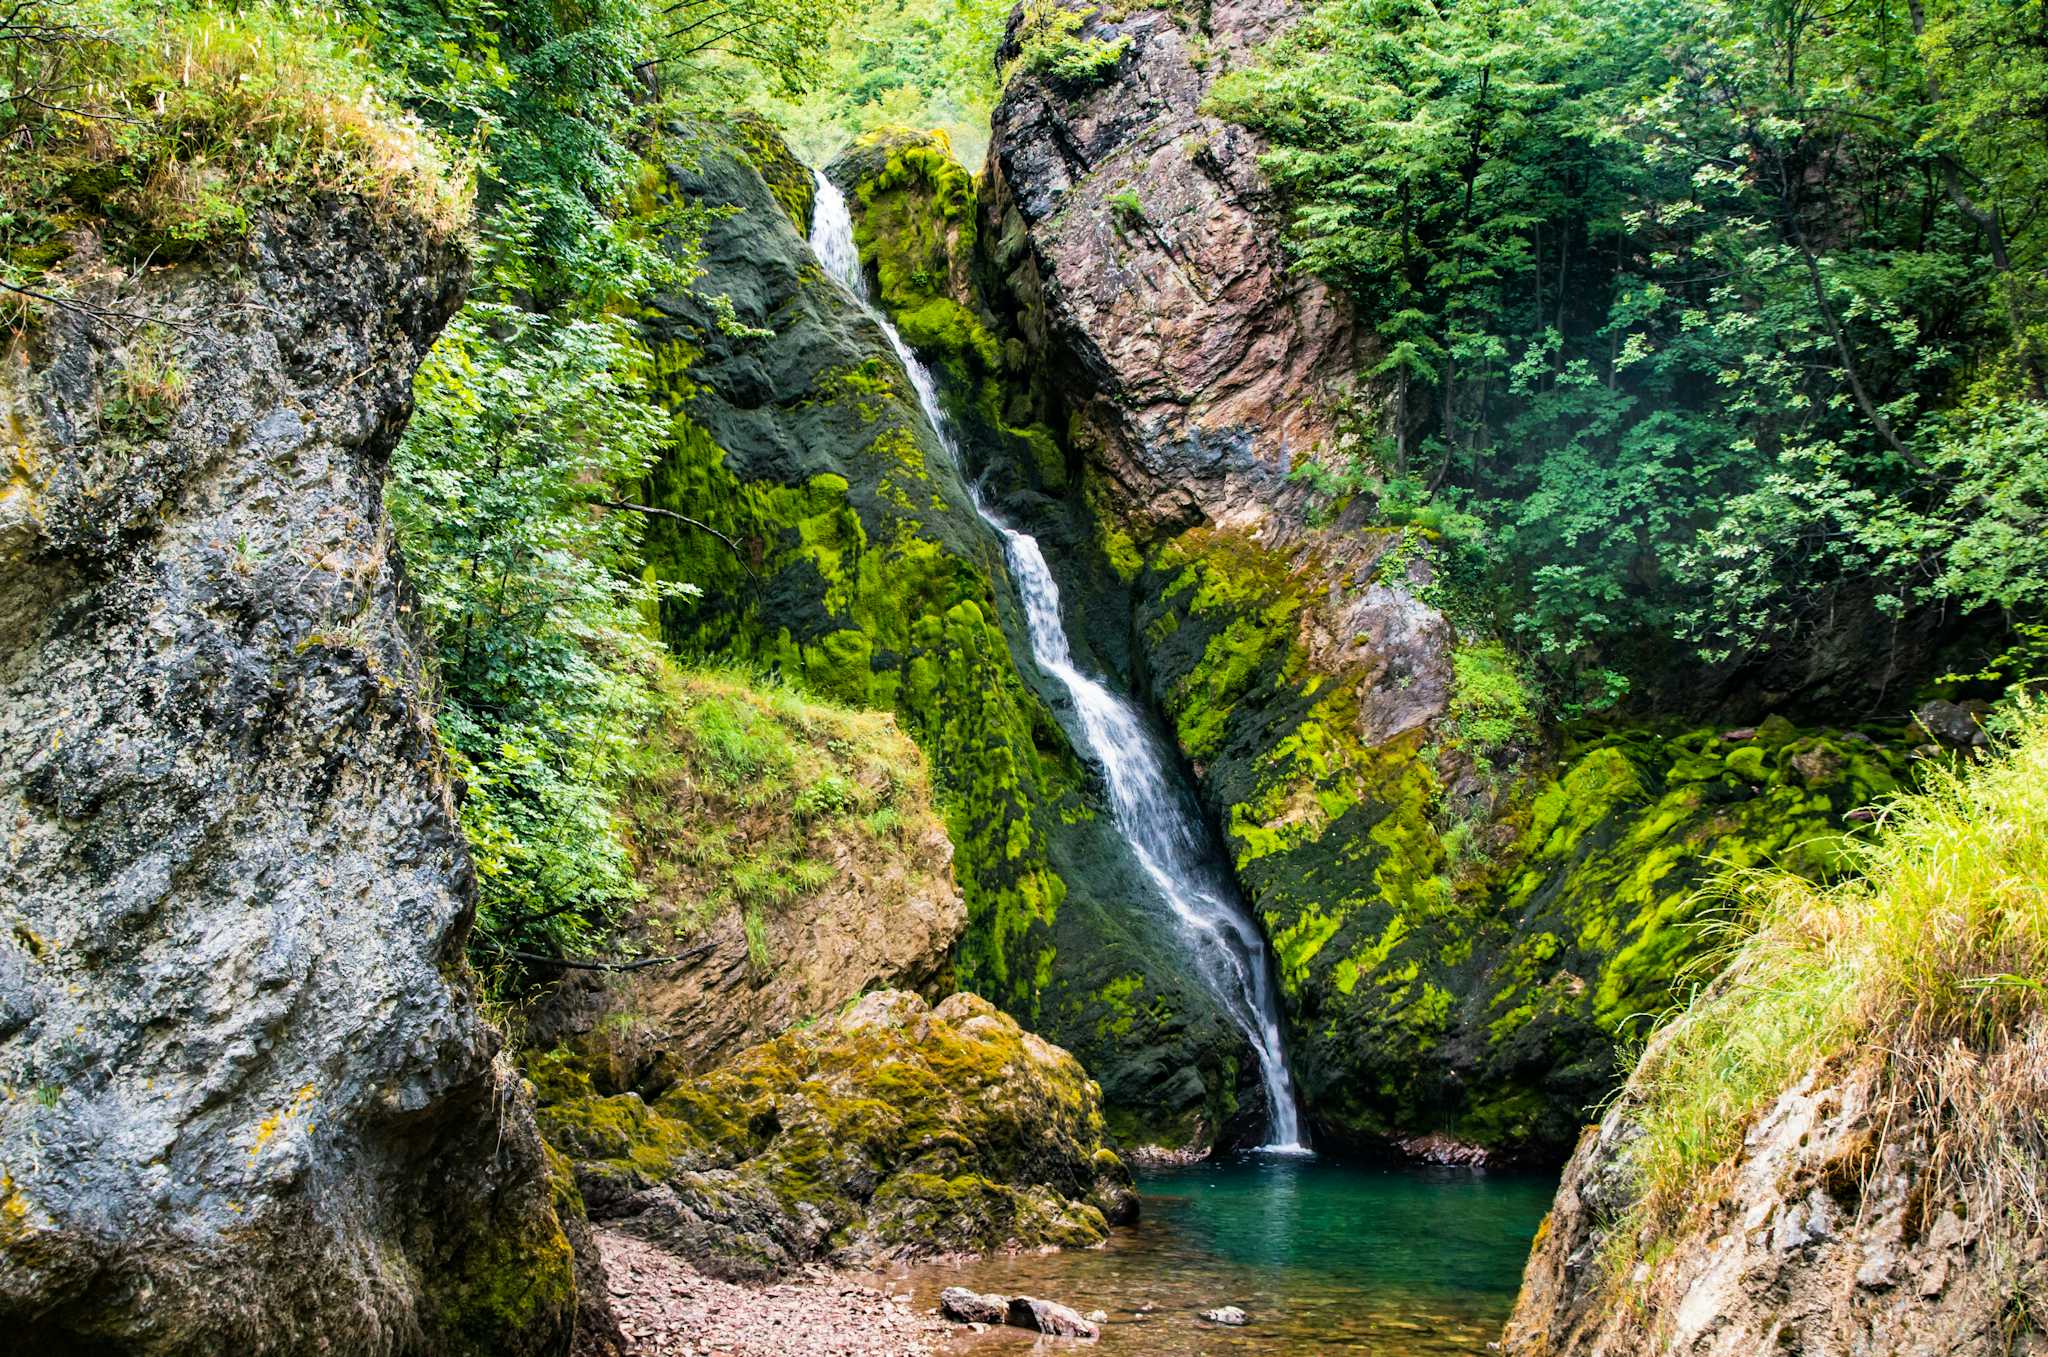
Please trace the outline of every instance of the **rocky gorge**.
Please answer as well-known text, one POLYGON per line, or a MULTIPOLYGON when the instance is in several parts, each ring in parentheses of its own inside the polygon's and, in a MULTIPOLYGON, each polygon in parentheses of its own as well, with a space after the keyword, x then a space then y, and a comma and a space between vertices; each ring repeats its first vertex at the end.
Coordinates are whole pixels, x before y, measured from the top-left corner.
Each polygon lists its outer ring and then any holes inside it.
MULTIPOLYGON (((486 539, 412 574, 394 459, 437 341, 465 306, 538 309, 558 276, 504 271, 505 235, 456 225, 469 200, 297 185, 201 242, 129 241, 133 199, 67 170, 65 230, 43 243, 2 363, 8 465, 0 506, 0 807, 0 1312, 28 1353, 914 1353, 1030 1330, 1129 1351, 1465 1351, 1501 1326, 1512 1354, 2040 1352, 2041 1200, 2039 747, 2024 694, 1994 706, 1962 661, 1986 614, 1896 606, 1879 676, 1870 590, 1844 589, 1827 624, 1697 672, 1660 651, 1633 699, 1602 706, 1540 693, 1511 619, 1479 606, 1452 528, 1349 481, 1368 448, 1423 436, 1374 309, 1301 263, 1285 157, 1225 97, 1310 11, 1274 0, 1114 11, 1031 1, 1006 17, 985 163, 962 165, 943 133, 885 124, 809 167, 767 116, 668 101, 652 67, 625 67, 636 126, 609 247, 664 255, 577 323, 613 327, 644 458, 563 477, 566 527, 486 539), (581 756, 499 733, 521 662, 593 681, 541 645, 472 646, 474 630, 578 613, 574 589, 512 597, 505 559, 560 560, 617 524, 591 573, 624 622, 569 632, 636 687, 605 719, 619 771, 602 802, 562 791, 581 756), (617 841, 620 881, 594 894, 531 847, 516 770, 539 766, 544 810, 617 841), (1492 1268, 1437 1278, 1334 1267, 1380 1217, 1492 1268), (1395 1308, 1344 1330, 1342 1296, 1268 1294, 1236 1249, 1298 1284, 1321 1270, 1395 1308), (482 602, 454 643, 441 609, 451 578, 482 602), (1443 1346, 1406 1348, 1404 1304, 1433 1310, 1443 1346), (1134 776, 1164 827, 1152 841, 1129 822, 1134 776), (1186 1239, 1197 1298, 1159 1280, 1186 1239), (1540 1229, 1529 1178, 1564 1171, 1540 1229), (1498 1267, 1536 1231, 1517 1298, 1498 1267)), ((439 487, 476 522, 545 381, 513 415, 460 388, 504 444, 439 487)), ((573 419, 536 439, 549 455, 630 437, 573 419)), ((363 94, 379 138, 418 129, 363 94)), ((536 728, 575 731, 587 712, 542 706, 536 728)), ((481 214, 519 198, 484 174, 481 214)))

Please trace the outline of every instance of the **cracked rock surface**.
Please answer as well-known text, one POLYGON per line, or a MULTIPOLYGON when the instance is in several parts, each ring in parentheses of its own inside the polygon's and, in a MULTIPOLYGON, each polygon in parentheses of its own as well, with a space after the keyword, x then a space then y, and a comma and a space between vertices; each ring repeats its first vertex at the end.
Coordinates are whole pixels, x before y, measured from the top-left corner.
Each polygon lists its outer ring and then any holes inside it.
POLYGON ((412 371, 460 298, 465 269, 458 249, 339 200, 258 224, 238 257, 185 264, 128 282, 75 260, 82 294, 153 324, 51 311, 8 353, 0 379, 6 421, 0 509, 0 957, 0 1309, 15 1352, 542 1352, 566 1344, 574 1298, 570 1255, 530 1112, 460 974, 474 885, 406 627, 403 580, 380 501, 386 459, 409 411, 412 371))

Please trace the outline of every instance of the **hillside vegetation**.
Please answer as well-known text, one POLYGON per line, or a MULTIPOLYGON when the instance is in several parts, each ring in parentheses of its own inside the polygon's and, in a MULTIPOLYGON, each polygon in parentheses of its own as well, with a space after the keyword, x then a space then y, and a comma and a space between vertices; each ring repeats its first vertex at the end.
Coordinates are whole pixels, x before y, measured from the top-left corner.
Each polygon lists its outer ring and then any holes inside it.
POLYGON ((1927 663, 1918 624, 1933 613, 1983 611, 2005 627, 1963 664, 2009 681, 2017 667, 2000 646, 2038 634, 2048 583, 2042 552, 2048 253, 2048 10, 1987 0, 1827 5, 1798 0, 1708 0, 1676 6, 1631 0, 1331 0, 1213 90, 1211 107, 1272 139, 1263 164, 1289 199, 1298 262, 1354 295, 1375 333, 1352 435, 1297 474, 1330 501, 1376 501, 1378 517, 1421 527, 1458 584, 1473 621, 1507 634, 1571 704, 1606 705, 1632 688, 1686 694, 1692 664, 1768 682, 1791 662, 1893 695, 1900 672, 1927 663))
POLYGON ((1714 1194, 1716 1170, 1736 1152, 1753 1117, 1809 1071, 1838 1059, 1877 1058, 1900 1126, 1932 1122, 1940 1131, 1932 1150, 1941 1197, 1959 1201, 1984 1229, 2027 1236, 2048 1227, 2048 1141, 2041 1130, 2048 1107, 2048 1071, 2039 1058, 2048 1027, 2048 708, 2036 700, 2020 707, 2002 747, 1978 767, 1926 774, 1922 790, 1893 802, 1877 835, 1847 846, 1861 873, 1826 886, 1786 872, 1735 875, 1725 886, 1740 936, 1719 979, 1654 1042, 1638 1076, 1642 1136, 1629 1156, 1642 1181, 1644 1223, 1666 1229, 1714 1194))

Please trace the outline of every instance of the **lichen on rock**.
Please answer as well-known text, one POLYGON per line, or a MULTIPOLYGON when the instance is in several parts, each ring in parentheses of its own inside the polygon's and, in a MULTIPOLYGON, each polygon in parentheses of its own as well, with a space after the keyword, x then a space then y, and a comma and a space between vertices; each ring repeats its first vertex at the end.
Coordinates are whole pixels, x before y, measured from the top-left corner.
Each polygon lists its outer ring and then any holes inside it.
POLYGON ((528 1106, 461 974, 474 884, 429 715, 380 493, 385 461, 408 410, 413 369, 460 297, 465 264, 443 235, 343 197, 319 209, 262 216, 234 261, 201 255, 121 287, 79 258, 69 279, 83 299, 156 318, 140 328, 80 309, 51 309, 0 364, 8 433, 0 525, 0 806, 9 837, 0 875, 0 1150, 0 1308, 14 1351, 545 1353, 566 1344, 577 1300, 570 1256, 528 1106))
POLYGON ((738 1279, 776 1276, 805 1263, 1102 1242, 1110 1222, 1130 1219, 1137 1208, 1127 1169, 1104 1141, 1099 1089, 1072 1055, 1032 1035, 987 1002, 963 992, 932 1007, 912 993, 885 991, 867 995, 838 1014, 749 1049, 718 1069, 644 1099, 637 1091, 601 1096, 574 1055, 558 1048, 530 1061, 545 1131, 571 1158, 593 1215, 677 1251, 708 1271, 738 1279))

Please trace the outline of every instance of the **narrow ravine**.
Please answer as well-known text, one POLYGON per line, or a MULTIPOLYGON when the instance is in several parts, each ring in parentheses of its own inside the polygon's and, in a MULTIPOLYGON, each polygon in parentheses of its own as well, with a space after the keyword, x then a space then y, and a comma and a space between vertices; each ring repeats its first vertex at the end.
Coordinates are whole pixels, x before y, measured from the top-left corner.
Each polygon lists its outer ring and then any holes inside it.
MULTIPOLYGON (((1177 776, 1163 741, 1135 706, 1075 665, 1060 613, 1058 589, 1036 540, 1002 521, 976 494, 976 510, 1004 540, 1007 565, 1023 603, 1035 663, 1068 690, 1081 728, 1076 734, 1104 769, 1116 825, 1180 926, 1196 971, 1219 999, 1257 1054, 1269 1112, 1267 1152, 1307 1154, 1285 1047, 1277 987, 1263 939, 1250 919, 1222 863, 1220 849, 1197 814, 1192 795, 1177 776)), ((828 273, 871 313, 902 362, 923 412, 944 452, 960 465, 960 449, 938 400, 935 378, 869 298, 845 197, 820 173, 810 243, 828 273)))

